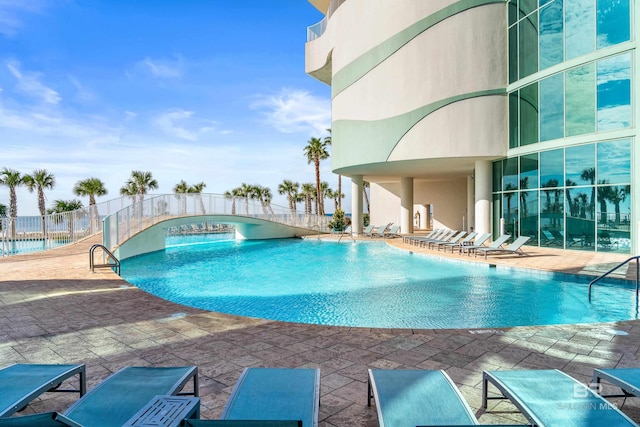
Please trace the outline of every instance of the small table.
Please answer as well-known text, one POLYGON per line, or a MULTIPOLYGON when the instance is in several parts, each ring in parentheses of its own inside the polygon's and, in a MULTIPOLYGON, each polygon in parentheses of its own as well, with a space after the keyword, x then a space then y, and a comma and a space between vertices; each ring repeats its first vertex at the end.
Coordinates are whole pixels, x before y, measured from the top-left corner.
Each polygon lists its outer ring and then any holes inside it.
POLYGON ((184 418, 199 418, 200 401, 200 397, 168 396, 159 395, 154 397, 148 404, 139 411, 125 423, 123 427, 178 427, 184 418))

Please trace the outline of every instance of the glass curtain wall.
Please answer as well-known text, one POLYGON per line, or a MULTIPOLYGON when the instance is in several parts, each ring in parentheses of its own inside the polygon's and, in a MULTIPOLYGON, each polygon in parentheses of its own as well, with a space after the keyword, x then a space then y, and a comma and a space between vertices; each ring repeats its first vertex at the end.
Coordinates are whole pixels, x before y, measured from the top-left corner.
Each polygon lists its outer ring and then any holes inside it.
MULTIPOLYGON (((624 253, 630 253, 631 187, 631 140, 623 139, 574 146, 525 155, 494 162, 494 226, 503 223, 505 233, 514 236, 525 235, 531 237, 531 243, 541 246, 592 251, 612 251, 624 253)), ((497 235, 500 228, 494 228, 497 235)))

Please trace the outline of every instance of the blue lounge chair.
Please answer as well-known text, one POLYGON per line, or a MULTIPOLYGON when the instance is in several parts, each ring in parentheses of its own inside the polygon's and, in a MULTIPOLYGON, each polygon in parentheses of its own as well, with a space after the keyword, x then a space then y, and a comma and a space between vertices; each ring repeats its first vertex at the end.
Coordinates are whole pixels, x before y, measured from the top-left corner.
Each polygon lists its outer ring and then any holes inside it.
POLYGON ((374 399, 378 416, 378 422, 381 427, 396 427, 442 425, 477 425, 478 421, 455 385, 443 370, 388 370, 368 369, 368 406, 371 406, 371 400, 374 399))
POLYGON ((84 364, 71 365, 41 364, 14 364, 0 369, 0 417, 7 417, 22 409, 37 397, 46 392, 78 392, 82 397, 86 391, 86 376, 84 364), (58 388, 63 381, 76 375, 79 375, 79 388, 72 390, 58 388))
POLYGON ((525 254, 521 248, 525 244, 530 240, 530 236, 520 236, 513 242, 505 248, 494 248, 490 247, 482 248, 477 248, 475 251, 475 255, 477 258, 478 253, 483 253, 486 260, 488 254, 516 254, 520 256, 525 254))
POLYGON ((479 249, 497 249, 501 247, 504 243, 508 241, 511 237, 510 235, 503 235, 499 237, 488 246, 483 246, 480 244, 476 244, 466 247, 462 247, 463 252, 467 253, 469 255, 479 249))
POLYGON ((614 406, 583 384, 559 370, 507 370, 503 371, 483 371, 482 407, 486 410, 488 399, 508 399, 519 409, 532 425, 541 426, 581 427, 590 426, 614 426, 618 427, 638 425, 614 406), (488 397, 488 383, 493 384, 500 392, 502 396, 488 397))
POLYGON ((92 427, 121 427, 142 408, 146 406, 156 395, 198 395, 198 388, 197 367, 193 366, 185 367, 126 367, 106 378, 77 401, 62 414, 50 413, 0 419, 0 427, 29 425, 48 426, 66 425, 75 427, 79 426, 92 427), (182 389, 189 381, 193 381, 193 392, 180 393, 182 389), (12 424, 18 421, 25 424, 12 424))
POLYGON ((303 427, 302 420, 293 420, 289 421, 285 420, 197 420, 185 420, 183 426, 186 427, 303 427))
POLYGON ((320 369, 259 368, 246 368, 239 378, 223 411, 221 419, 226 420, 243 420, 302 421, 302 427, 317 427, 318 421, 320 382, 320 369))
POLYGON ((622 390, 622 394, 610 394, 606 395, 600 394, 604 397, 626 397, 633 396, 640 397, 640 368, 616 368, 612 369, 594 369, 593 383, 600 384, 602 380, 604 380, 618 387, 622 390))

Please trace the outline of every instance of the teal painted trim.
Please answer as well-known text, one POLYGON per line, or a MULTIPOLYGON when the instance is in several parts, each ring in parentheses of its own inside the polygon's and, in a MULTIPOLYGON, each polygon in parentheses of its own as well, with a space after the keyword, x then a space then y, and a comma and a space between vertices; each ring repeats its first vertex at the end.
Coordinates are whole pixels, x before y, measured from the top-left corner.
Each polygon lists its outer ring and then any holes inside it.
POLYGON ((332 134, 334 143, 332 149, 332 169, 338 169, 343 167, 352 166, 354 161, 358 164, 365 164, 386 162, 397 145, 406 134, 418 123, 426 117, 439 109, 457 102, 479 97, 492 96, 507 96, 506 88, 500 88, 458 95, 438 101, 401 115, 385 119, 373 121, 355 120, 337 120, 332 122, 332 134))
POLYGON ((347 65, 335 74, 332 79, 332 98, 337 95, 360 79, 420 34, 435 25, 457 14, 473 8, 492 4, 505 3, 507 0, 462 0, 444 8, 406 28, 380 44, 366 52, 347 65))

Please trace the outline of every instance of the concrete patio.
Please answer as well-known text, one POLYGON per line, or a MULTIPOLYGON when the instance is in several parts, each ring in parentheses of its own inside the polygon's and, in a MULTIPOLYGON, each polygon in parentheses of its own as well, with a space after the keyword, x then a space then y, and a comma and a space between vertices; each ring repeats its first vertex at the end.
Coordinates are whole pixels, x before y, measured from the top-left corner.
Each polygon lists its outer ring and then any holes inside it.
MULTIPOLYGON (((256 366, 273 367, 321 367, 320 426, 377 426, 376 409, 367 407, 366 369, 370 368, 445 369, 461 390, 481 422, 486 424, 524 422, 524 418, 508 402, 492 403, 487 413, 480 409, 482 370, 558 368, 584 382, 590 381, 594 367, 639 367, 640 321, 631 321, 615 323, 477 330, 411 330, 332 327, 286 323, 239 317, 193 309, 159 299, 130 285, 109 270, 91 273, 88 268, 88 252, 90 245, 100 241, 99 236, 71 246, 37 254, 0 258, 0 366, 17 362, 38 363, 86 363, 89 388, 121 367, 133 365, 198 365, 203 418, 217 418, 243 368, 256 366)), ((626 255, 526 248, 530 256, 493 256, 479 262, 591 274, 606 270, 626 255)), ((63 411, 77 396, 68 394, 48 394, 35 401, 25 412, 63 411)), ((640 423, 640 402, 628 398, 622 410, 640 423)), ((386 242, 405 250, 443 256, 442 252, 431 251, 402 243, 401 239, 391 239, 386 242)))

